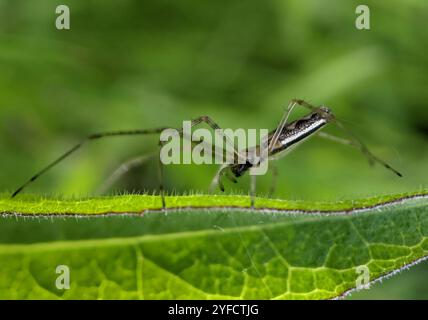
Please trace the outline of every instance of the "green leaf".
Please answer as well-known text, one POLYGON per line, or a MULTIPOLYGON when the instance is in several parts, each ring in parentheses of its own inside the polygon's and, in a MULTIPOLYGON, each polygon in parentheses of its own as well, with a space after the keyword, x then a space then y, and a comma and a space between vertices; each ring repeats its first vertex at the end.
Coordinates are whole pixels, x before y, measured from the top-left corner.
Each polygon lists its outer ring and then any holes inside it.
POLYGON ((159 196, 129 195, 82 200, 50 199, 27 196, 14 200, 8 199, 6 195, 0 198, 0 291, 0 298, 124 299, 322 299, 339 297, 356 288, 357 283, 374 282, 428 256, 428 197, 426 192, 331 203, 275 200, 258 198, 254 209, 248 208, 249 200, 248 196, 209 196, 199 195, 166 197, 168 209, 161 211, 159 196), (64 274, 56 272, 58 266, 67 266, 70 277, 70 289, 57 288, 57 279, 64 274))

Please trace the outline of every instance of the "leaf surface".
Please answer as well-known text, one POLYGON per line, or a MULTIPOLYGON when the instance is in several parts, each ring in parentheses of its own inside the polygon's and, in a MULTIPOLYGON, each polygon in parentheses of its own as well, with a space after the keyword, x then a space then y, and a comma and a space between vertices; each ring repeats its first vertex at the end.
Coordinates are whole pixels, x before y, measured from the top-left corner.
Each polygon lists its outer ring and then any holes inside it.
POLYGON ((424 258, 428 255, 428 198, 424 192, 411 194, 370 198, 358 201, 347 201, 332 203, 273 200, 258 198, 254 209, 248 208, 249 198, 245 196, 172 196, 167 198, 167 211, 160 210, 160 200, 157 196, 131 195, 81 200, 60 200, 26 196, 17 200, 10 200, 5 196, 0 199, 0 292, 0 298, 63 299, 283 299, 324 299, 338 297, 368 281, 372 282, 424 258), (70 289, 58 289, 56 283, 61 273, 56 272, 58 266, 67 266, 70 273, 70 289))

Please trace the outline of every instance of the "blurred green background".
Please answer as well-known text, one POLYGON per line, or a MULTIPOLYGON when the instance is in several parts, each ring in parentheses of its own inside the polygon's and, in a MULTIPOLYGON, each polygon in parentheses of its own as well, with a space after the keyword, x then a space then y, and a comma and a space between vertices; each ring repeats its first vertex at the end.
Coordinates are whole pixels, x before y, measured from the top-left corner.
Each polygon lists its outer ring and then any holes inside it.
MULTIPOLYGON (((278 162, 279 174, 277 198, 330 200, 418 190, 427 186, 428 138, 428 37, 427 33, 428 2, 424 0, 364 1, 371 11, 371 30, 356 30, 355 25, 357 1, 277 0, 161 1, 113 0, 61 1, 0 0, 0 153, 1 157, 0 190, 12 191, 36 171, 88 134, 98 131, 169 126, 181 126, 181 121, 208 114, 224 128, 275 128, 290 98, 300 98, 328 106, 378 155, 404 174, 401 179, 378 166, 372 168, 358 152, 350 148, 314 138, 278 162), (69 5, 71 13, 71 30, 57 30, 55 8, 60 4, 69 5)), ((90 144, 35 183, 26 192, 83 196, 92 195, 118 165, 127 159, 157 150, 157 136, 107 139, 90 144)), ((353 298, 428 298, 428 264, 424 263, 368 291, 355 294, 353 298)), ((168 167, 164 175, 168 191, 188 192, 195 189, 205 193, 216 168, 212 166, 181 166, 168 167)), ((109 192, 156 190, 156 160, 132 171, 112 187, 109 192)), ((244 177, 238 185, 226 185, 227 192, 248 192, 248 179, 244 177)), ((272 176, 268 175, 258 180, 258 193, 266 194, 272 176)))

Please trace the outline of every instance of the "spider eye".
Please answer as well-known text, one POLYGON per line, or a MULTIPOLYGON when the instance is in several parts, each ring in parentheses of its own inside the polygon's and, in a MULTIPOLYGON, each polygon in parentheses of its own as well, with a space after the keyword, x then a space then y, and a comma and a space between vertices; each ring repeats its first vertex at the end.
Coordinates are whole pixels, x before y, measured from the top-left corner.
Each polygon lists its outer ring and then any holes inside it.
POLYGON ((320 110, 328 114, 332 113, 331 112, 331 111, 328 107, 324 106, 322 106, 321 105, 320 110))

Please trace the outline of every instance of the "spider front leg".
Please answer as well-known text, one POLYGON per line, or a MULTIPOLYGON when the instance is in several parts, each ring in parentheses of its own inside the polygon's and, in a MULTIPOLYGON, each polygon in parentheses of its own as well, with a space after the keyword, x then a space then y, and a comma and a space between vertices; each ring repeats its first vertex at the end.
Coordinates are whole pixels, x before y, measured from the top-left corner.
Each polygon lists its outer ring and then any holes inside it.
POLYGON ((308 102, 304 100, 300 99, 292 99, 291 102, 296 103, 298 105, 308 109, 312 111, 316 111, 317 109, 318 108, 314 106, 308 102))
POLYGON ((368 160, 370 164, 378 163, 387 169, 391 171, 400 177, 402 177, 402 174, 393 168, 388 164, 384 161, 376 156, 358 139, 347 129, 339 122, 336 121, 336 123, 341 130, 350 135, 351 139, 346 139, 330 134, 323 132, 318 132, 317 135, 322 138, 335 142, 345 145, 351 146, 359 150, 368 160))

